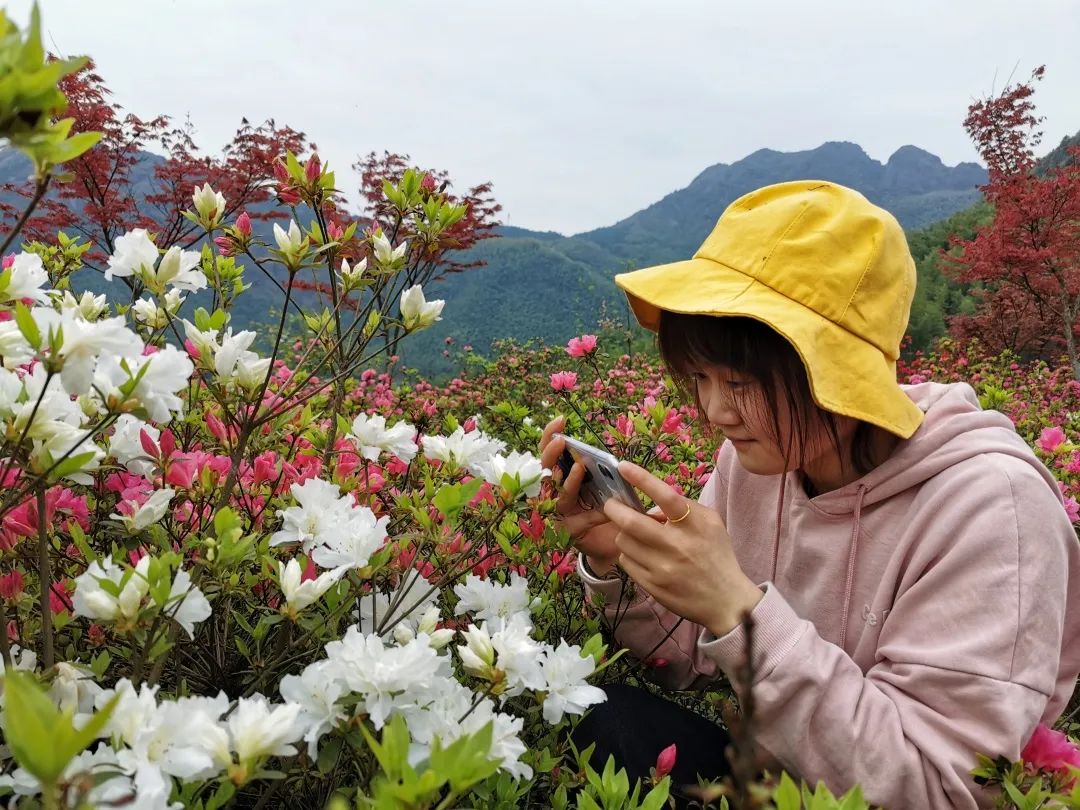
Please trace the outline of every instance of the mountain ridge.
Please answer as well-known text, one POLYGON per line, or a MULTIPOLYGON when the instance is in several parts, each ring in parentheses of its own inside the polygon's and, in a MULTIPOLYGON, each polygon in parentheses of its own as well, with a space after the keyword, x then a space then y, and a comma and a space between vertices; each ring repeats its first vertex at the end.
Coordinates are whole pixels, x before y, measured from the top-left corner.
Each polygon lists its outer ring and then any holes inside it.
MULTIPOLYGON (((946 218, 981 199, 977 186, 986 180, 986 171, 972 162, 947 166, 935 155, 915 145, 900 146, 884 163, 870 157, 857 143, 832 140, 812 149, 786 153, 765 147, 729 164, 717 163, 702 170, 686 185, 612 224, 571 235, 504 225, 495 230, 499 237, 481 242, 461 257, 486 261, 486 266, 447 276, 426 289, 428 297, 446 299, 446 319, 402 343, 402 361, 437 379, 453 372, 455 366, 443 356, 447 336, 485 353, 493 340, 505 337, 559 343, 584 330, 593 329, 601 312, 625 317, 625 302, 613 283, 613 275, 626 269, 691 257, 729 203, 761 185, 799 179, 813 179, 846 184, 892 212, 906 229, 912 230, 946 218)), ((233 322, 236 329, 265 323, 272 290, 253 289, 238 300, 233 322)), ((10 158, 0 151, 0 181, 21 180, 10 158)), ((270 286, 253 271, 247 280, 270 286)), ((149 173, 156 155, 141 162, 149 173)))

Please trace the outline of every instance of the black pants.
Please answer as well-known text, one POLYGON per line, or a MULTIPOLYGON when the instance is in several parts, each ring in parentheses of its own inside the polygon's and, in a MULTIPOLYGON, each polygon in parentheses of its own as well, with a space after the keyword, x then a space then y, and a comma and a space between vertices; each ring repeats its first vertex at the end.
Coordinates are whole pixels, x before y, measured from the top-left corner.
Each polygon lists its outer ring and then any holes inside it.
POLYGON ((617 766, 625 768, 631 781, 647 778, 660 752, 674 742, 677 749, 676 763, 671 773, 674 795, 679 795, 678 785, 697 785, 698 775, 707 780, 718 780, 730 771, 724 752, 730 740, 727 732, 716 724, 690 710, 656 696, 642 688, 614 684, 603 687, 608 697, 607 701, 592 708, 574 730, 571 738, 580 750, 593 743, 597 745, 589 763, 598 771, 602 770, 609 756, 613 756, 617 766))

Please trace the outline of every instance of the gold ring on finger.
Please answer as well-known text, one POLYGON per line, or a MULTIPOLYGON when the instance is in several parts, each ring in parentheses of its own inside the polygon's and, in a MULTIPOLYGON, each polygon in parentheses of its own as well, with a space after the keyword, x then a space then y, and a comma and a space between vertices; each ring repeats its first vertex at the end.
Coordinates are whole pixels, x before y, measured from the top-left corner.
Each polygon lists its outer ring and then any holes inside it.
POLYGON ((677 518, 667 520, 671 524, 675 524, 681 522, 687 518, 690 514, 692 510, 691 504, 687 501, 686 509, 685 513, 677 518))

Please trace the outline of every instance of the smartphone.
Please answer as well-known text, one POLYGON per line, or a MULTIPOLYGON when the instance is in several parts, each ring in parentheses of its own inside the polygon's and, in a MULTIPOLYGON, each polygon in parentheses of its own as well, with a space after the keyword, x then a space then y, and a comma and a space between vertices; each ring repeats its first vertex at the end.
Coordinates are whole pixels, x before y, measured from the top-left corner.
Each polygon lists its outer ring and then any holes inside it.
POLYGON ((612 454, 581 441, 561 434, 555 434, 555 438, 562 438, 565 443, 565 449, 556 463, 562 472, 565 480, 575 462, 581 463, 586 470, 579 492, 579 499, 585 507, 600 508, 612 497, 643 513, 646 512, 635 490, 618 472, 618 459, 612 454))

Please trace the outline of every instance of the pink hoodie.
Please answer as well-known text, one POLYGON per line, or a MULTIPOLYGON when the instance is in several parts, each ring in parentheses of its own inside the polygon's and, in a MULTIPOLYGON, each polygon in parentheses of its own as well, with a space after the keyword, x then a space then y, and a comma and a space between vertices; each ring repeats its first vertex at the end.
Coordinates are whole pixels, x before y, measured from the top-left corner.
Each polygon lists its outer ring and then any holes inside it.
MULTIPOLYGON (((700 500, 723 515, 743 571, 766 591, 755 611, 756 738, 786 769, 840 792, 860 783, 869 802, 891 808, 988 807, 992 798, 970 778, 976 752, 1015 759, 1039 722, 1056 720, 1072 694, 1080 668, 1080 547, 1054 480, 1002 413, 981 410, 969 385, 928 383, 904 388, 926 414, 925 423, 881 465, 852 485, 809 499, 796 473, 760 477, 743 470, 731 445, 723 445, 700 500)), ((641 658, 667 658, 668 666, 654 669, 656 679, 673 689, 700 688, 723 673, 731 677, 743 657, 744 637, 740 627, 719 639, 665 609, 640 589, 624 591, 619 580, 597 580, 578 568, 589 589, 603 595, 608 621, 618 615, 615 638, 641 658)))

